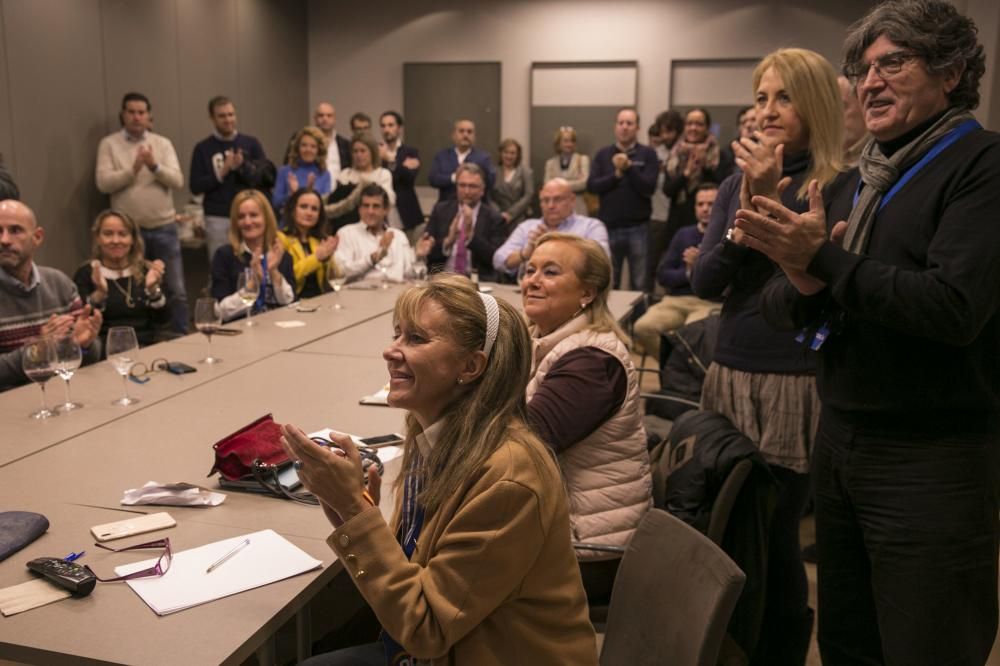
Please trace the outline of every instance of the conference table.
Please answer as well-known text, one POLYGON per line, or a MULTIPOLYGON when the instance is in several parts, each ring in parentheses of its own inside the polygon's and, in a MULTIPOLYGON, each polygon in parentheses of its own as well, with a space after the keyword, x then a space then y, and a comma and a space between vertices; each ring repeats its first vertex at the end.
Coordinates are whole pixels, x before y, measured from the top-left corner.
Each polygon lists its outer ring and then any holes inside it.
MULTIPOLYGON (((39 402, 38 387, 28 385, 0 394, 0 509, 39 512, 51 522, 47 533, 0 564, 0 589, 33 579, 23 564, 32 558, 87 550, 84 561, 107 573, 122 557, 93 548, 89 527, 134 516, 130 511, 171 513, 177 527, 121 541, 126 545, 169 535, 174 552, 269 528, 323 563, 320 569, 169 615, 157 617, 125 583, 100 583, 90 596, 63 600, 0 620, 0 659, 29 663, 240 664, 256 653, 259 664, 274 663, 276 652, 273 637, 279 628, 294 620, 298 657, 308 656, 311 645, 310 603, 342 570, 325 541, 331 530, 320 508, 256 494, 229 492, 223 504, 209 508, 120 505, 123 491, 151 482, 183 481, 218 490, 216 478, 206 478, 213 461, 211 444, 268 412, 280 423, 294 423, 309 433, 328 427, 365 437, 403 431, 404 412, 389 407, 359 405, 360 397, 377 391, 387 379, 381 352, 391 337, 393 303, 405 285, 393 285, 386 289, 347 289, 254 317, 255 327, 234 321, 226 327, 241 330, 238 336, 213 338, 211 351, 223 361, 215 366, 198 363, 208 350, 205 338, 197 334, 141 349, 136 358, 147 365, 157 358, 186 362, 199 370, 182 376, 156 372, 146 384, 129 383, 129 393, 141 401, 128 409, 109 404, 122 393, 122 380, 106 361, 79 369, 72 382, 73 397, 86 407, 42 422, 26 418, 39 402), (344 307, 331 309, 335 297, 344 307)), ((624 318, 642 294, 615 291, 610 303, 615 316, 624 318)), ((495 296, 519 304, 519 296, 511 285, 489 285, 495 296)), ((388 518, 392 507, 391 483, 384 483, 381 509, 388 518)), ((387 482, 397 473, 398 457, 385 465, 387 482)), ((50 400, 62 397, 62 388, 51 381, 50 400)))

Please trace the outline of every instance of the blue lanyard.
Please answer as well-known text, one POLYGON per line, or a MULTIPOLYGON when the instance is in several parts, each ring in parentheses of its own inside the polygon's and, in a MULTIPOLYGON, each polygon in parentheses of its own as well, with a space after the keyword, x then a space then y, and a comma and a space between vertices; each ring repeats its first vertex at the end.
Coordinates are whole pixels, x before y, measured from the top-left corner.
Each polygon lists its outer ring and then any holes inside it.
POLYGON ((268 281, 268 273, 267 254, 263 252, 261 259, 262 279, 257 299, 254 306, 258 312, 265 310, 268 281))
MULTIPOLYGON (((963 136, 977 129, 981 129, 981 125, 974 119, 969 119, 945 135, 916 163, 906 171, 903 175, 883 197, 879 206, 879 212, 895 195, 907 183, 924 167, 946 149, 963 136)), ((852 202, 856 205, 864 182, 860 181, 852 202)))

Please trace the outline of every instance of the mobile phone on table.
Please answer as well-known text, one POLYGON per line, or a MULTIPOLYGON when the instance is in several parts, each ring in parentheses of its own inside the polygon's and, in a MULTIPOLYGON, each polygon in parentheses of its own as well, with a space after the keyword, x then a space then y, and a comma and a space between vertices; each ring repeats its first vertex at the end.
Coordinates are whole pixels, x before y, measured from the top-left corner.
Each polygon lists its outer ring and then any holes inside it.
POLYGON ((167 371, 173 374, 178 375, 186 374, 196 372, 196 368, 181 362, 167 362, 166 367, 167 371))
POLYGON ((215 329, 214 335, 233 336, 239 335, 243 332, 238 329, 232 329, 222 327, 215 329))
POLYGON ((384 435, 361 438, 359 441, 365 446, 376 448, 393 445, 400 444, 403 442, 403 437, 399 434, 394 433, 384 435))

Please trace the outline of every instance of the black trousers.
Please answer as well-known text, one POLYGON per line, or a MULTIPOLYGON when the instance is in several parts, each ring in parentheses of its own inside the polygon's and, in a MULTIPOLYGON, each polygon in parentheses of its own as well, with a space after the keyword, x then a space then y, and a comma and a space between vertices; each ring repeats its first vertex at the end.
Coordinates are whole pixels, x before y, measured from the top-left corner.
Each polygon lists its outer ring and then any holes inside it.
POLYGON ((816 495, 816 519, 818 559, 819 646, 824 666, 875 664, 906 666, 983 665, 990 654, 998 623, 998 516, 991 450, 997 443, 996 437, 909 435, 904 437, 863 431, 823 415, 812 461, 816 495))
POLYGON ((808 475, 772 464, 770 468, 778 484, 778 496, 769 531, 767 575, 764 612, 760 635, 751 663, 754 666, 803 666, 806 660, 813 624, 813 614, 808 605, 808 582, 802 557, 799 536, 800 522, 809 497, 810 484, 808 475))

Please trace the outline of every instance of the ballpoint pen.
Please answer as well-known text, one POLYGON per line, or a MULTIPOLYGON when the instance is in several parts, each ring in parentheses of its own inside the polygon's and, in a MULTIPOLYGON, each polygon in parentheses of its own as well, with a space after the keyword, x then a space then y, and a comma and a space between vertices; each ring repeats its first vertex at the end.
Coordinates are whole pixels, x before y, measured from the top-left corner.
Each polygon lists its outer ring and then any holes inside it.
POLYGON ((231 550, 213 563, 206 569, 206 574, 211 572, 215 569, 220 566, 236 554, 250 543, 249 537, 238 544, 231 550))

